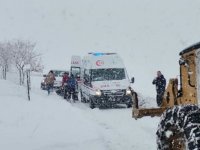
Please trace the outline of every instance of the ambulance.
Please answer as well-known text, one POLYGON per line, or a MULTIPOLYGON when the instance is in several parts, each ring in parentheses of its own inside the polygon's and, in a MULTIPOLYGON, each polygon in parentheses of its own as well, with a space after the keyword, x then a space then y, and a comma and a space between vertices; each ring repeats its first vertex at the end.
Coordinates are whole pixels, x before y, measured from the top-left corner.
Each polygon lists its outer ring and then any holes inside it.
POLYGON ((131 92, 129 86, 130 88, 130 82, 126 69, 122 60, 118 54, 116 53, 89 53, 82 59, 81 72, 81 79, 82 81, 80 89, 81 97, 81 101, 84 102, 89 102, 90 108, 94 108, 97 107, 101 108, 110 107, 116 106, 116 104, 124 104, 128 107, 132 106, 131 92))

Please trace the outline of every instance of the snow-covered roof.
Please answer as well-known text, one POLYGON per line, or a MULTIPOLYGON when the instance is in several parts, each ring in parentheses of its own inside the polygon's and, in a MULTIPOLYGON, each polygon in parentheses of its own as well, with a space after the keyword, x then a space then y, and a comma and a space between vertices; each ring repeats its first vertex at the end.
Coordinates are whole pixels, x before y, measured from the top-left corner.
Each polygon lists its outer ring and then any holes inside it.
POLYGON ((192 45, 183 50, 179 53, 179 55, 183 55, 185 53, 189 52, 193 50, 198 49, 200 48, 200 42, 197 43, 192 45))

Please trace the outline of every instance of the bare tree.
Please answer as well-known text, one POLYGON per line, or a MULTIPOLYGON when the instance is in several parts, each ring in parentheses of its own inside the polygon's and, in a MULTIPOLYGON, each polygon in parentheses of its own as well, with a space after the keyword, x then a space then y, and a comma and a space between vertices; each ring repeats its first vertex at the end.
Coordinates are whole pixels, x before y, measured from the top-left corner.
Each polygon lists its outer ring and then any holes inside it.
POLYGON ((12 46, 13 52, 13 57, 14 63, 19 72, 19 81, 20 85, 24 85, 25 71, 24 69, 25 65, 29 65, 31 66, 31 70, 37 66, 37 65, 40 66, 42 65, 39 65, 39 61, 41 58, 40 59, 40 54, 38 54, 34 51, 36 44, 29 41, 26 41, 18 40, 14 42, 13 42, 12 46))
POLYGON ((7 73, 9 66, 11 63, 11 57, 12 51, 11 44, 8 42, 4 42, 6 43, 0 43, 0 64, 2 69, 3 79, 6 79, 7 73))
POLYGON ((39 57, 41 58, 37 57, 33 60, 35 61, 32 61, 31 67, 31 71, 40 72, 42 72, 44 68, 43 64, 42 66, 42 61, 41 57, 39 57))

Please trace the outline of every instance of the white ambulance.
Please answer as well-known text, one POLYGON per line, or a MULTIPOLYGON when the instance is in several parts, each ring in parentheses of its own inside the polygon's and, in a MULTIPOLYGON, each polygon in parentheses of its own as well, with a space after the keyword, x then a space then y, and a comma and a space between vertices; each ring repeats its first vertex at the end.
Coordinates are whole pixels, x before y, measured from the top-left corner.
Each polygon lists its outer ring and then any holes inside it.
POLYGON ((81 101, 84 102, 89 102, 91 108, 99 107, 101 108, 113 106, 117 104, 126 104, 128 108, 130 106, 131 108, 132 104, 131 95, 130 97, 131 91, 129 90, 130 82, 130 81, 128 77, 127 72, 122 60, 117 53, 87 53, 89 54, 82 59, 81 76, 82 83, 81 86, 81 101))

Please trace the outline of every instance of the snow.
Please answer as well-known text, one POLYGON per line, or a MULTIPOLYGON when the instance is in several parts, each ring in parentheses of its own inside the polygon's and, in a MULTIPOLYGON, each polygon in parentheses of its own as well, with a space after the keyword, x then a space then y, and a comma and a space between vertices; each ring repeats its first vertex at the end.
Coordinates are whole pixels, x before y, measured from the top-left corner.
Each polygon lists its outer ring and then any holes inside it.
MULTIPOLYGON (((145 0, 140 1, 134 0, 103 0, 99 1, 85 0, 60 0, 59 2, 54 0, 8 0, 4 1, 0 1, 0 15, 1 21, 0 28, 1 34, 0 41, 16 39, 27 39, 37 43, 36 51, 41 53, 45 67, 44 73, 47 73, 51 68, 69 70, 70 61, 72 55, 84 55, 89 52, 117 52, 122 58, 127 69, 129 77, 135 76, 134 90, 145 96, 140 103, 145 103, 145 108, 151 105, 155 106, 155 87, 151 84, 157 70, 161 70, 167 80, 179 75, 178 57, 179 52, 190 45, 199 41, 200 29, 200 0, 195 0, 191 1, 185 0, 170 0, 166 1, 154 0, 155 1, 145 0)), ((43 78, 39 75, 31 75, 31 101, 27 101, 26 88, 18 85, 18 77, 14 76, 8 75, 8 81, 0 80, 0 149, 5 150, 78 150, 88 150, 92 149, 99 150, 120 150, 124 149, 151 150, 156 150, 156 130, 159 120, 157 117, 153 118, 147 117, 138 120, 134 120, 131 116, 131 109, 116 109, 100 110, 98 109, 90 110, 87 104, 78 103, 72 104, 65 101, 54 93, 48 96, 46 92, 39 89, 41 79, 43 78)))
POLYGON ((26 93, 26 86, 20 86, 12 81, 0 80, 0 111, 1 109, 0 118, 0 149, 7 150, 14 150, 12 149, 21 150, 73 150, 111 150, 132 149, 136 149, 140 150, 147 149, 153 150, 156 149, 156 137, 155 135, 159 119, 147 117, 142 119, 136 120, 132 118, 131 114, 132 110, 127 108, 105 109, 101 110, 97 108, 92 110, 88 105, 80 102, 74 103, 70 103, 54 93, 48 96, 46 91, 41 90, 39 87, 42 76, 32 74, 31 79, 32 88, 31 91, 31 101, 28 101, 26 93))
POLYGON ((167 79, 179 76, 178 55, 180 51, 194 43, 199 42, 200 28, 200 0, 194 0, 190 1, 186 0, 170 0, 166 1, 154 0, 155 1, 145 0, 140 1, 136 0, 103 0, 99 1, 87 0, 59 0, 59 2, 52 0, 8 0, 4 1, 0 1, 0 14, 1 22, 0 26, 1 34, 0 40, 27 39, 37 43, 36 50, 42 54, 43 61, 45 68, 44 73, 48 72, 51 68, 69 70, 70 60, 72 55, 79 55, 83 56, 89 52, 117 52, 123 59, 130 77, 135 76, 135 90, 151 97, 155 97, 155 88, 151 83, 156 74, 156 70, 161 70, 167 79))

